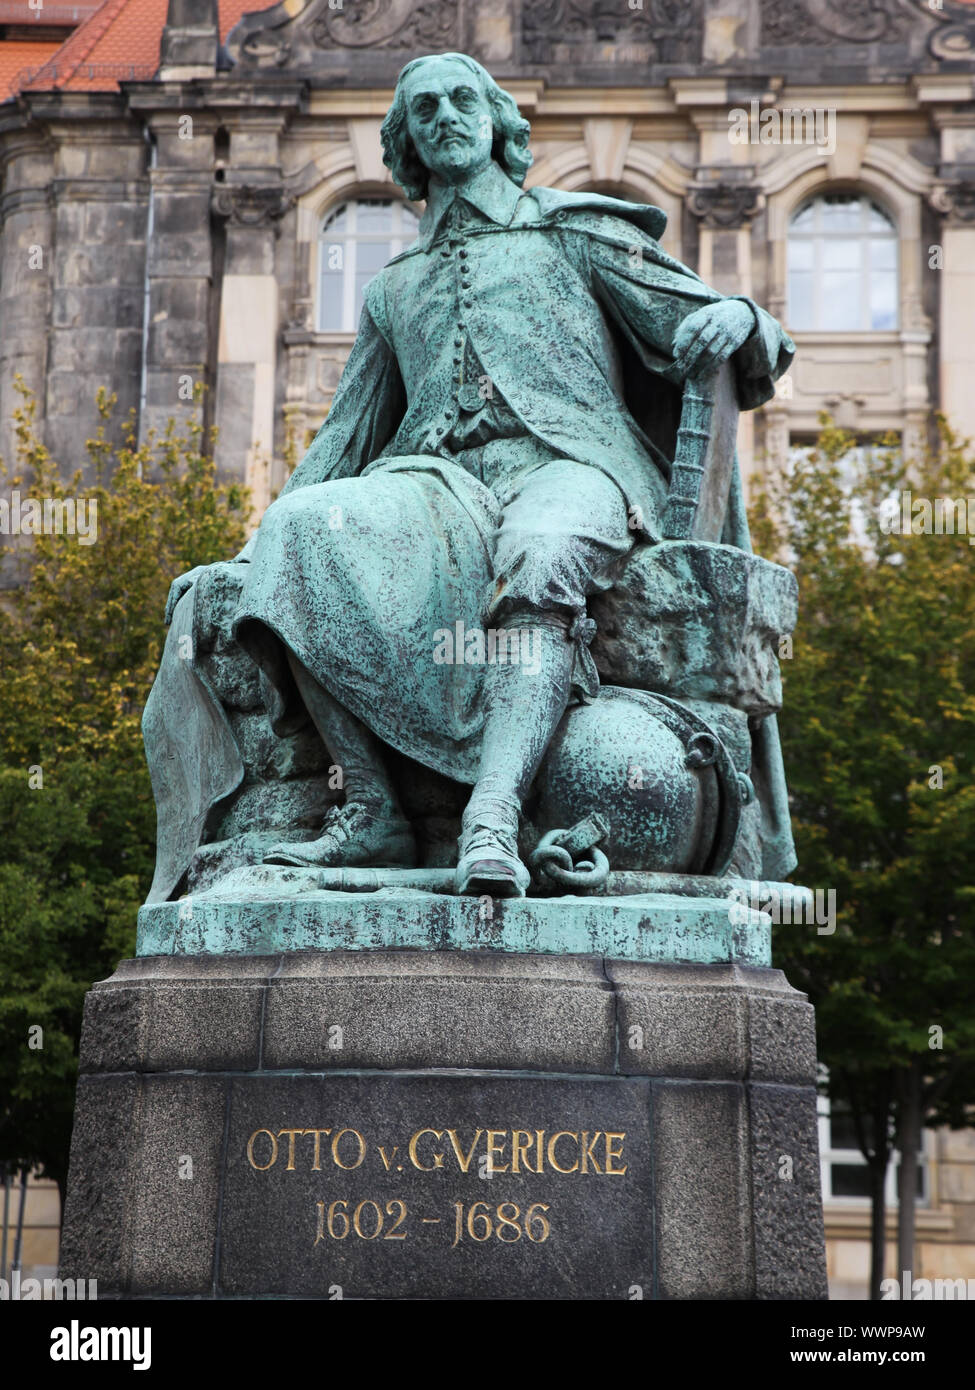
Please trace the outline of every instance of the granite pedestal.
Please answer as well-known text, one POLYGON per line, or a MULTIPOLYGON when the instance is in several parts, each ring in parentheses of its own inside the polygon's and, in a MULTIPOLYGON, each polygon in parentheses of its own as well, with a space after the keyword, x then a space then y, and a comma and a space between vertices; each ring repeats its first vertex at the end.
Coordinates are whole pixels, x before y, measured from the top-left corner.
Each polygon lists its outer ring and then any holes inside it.
POLYGON ((298 950, 229 956, 155 955, 127 961, 88 994, 62 1248, 61 1275, 98 1279, 99 1297, 338 1299, 820 1299, 826 1290, 816 1119, 813 1010, 776 969, 732 962, 658 963, 593 956, 458 950, 298 950))

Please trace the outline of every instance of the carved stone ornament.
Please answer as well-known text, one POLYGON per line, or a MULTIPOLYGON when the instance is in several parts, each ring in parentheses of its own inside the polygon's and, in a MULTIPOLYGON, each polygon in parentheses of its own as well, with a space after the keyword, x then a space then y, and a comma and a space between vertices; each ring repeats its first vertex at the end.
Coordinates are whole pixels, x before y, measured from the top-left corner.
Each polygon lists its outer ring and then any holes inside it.
POLYGON ((688 190, 687 205, 691 213, 702 220, 705 226, 712 229, 729 229, 742 227, 761 208, 763 199, 759 189, 749 184, 720 179, 712 182, 694 185, 688 190))
POLYGON ((969 0, 924 0, 913 0, 914 4, 934 21, 934 27, 928 41, 929 52, 936 58, 945 61, 970 61, 975 55, 975 5, 969 0))
POLYGON ((391 50, 453 49, 463 45, 464 5, 456 0, 307 0, 303 8, 282 5, 244 16, 228 35, 226 46, 232 61, 243 67, 269 68, 289 63, 293 67, 314 68, 326 51, 380 49, 391 50))
POLYGON ((929 193, 929 201, 934 209, 945 216, 950 224, 967 224, 975 222, 975 167, 962 166, 942 169, 942 177, 929 193))
POLYGON ((405 48, 428 47, 433 49, 449 47, 459 41, 460 8, 454 0, 356 0, 344 0, 341 6, 331 7, 326 1, 311 24, 312 39, 322 48, 335 46, 357 48, 372 47, 405 48))
POLYGON ((533 62, 548 62, 554 47, 614 44, 651 45, 658 61, 694 60, 700 55, 701 0, 646 0, 637 8, 616 0, 524 0, 522 15, 522 32, 528 54, 533 62))
POLYGON ((232 226, 251 227, 268 226, 283 216, 295 201, 293 195, 284 188, 244 184, 240 185, 221 185, 214 189, 211 201, 212 210, 217 216, 228 218, 232 226))
POLYGON ((761 40, 765 47, 796 47, 811 43, 821 44, 830 40, 848 43, 891 42, 904 38, 916 21, 906 10, 903 0, 803 0, 797 4, 782 5, 778 0, 765 0, 762 5, 761 40))

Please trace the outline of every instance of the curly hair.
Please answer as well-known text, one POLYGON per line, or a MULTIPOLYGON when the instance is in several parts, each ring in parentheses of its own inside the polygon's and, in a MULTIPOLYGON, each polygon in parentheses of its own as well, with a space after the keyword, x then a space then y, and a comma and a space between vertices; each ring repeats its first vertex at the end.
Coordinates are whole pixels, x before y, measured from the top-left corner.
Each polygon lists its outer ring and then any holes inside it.
POLYGON ((445 53, 417 58, 404 67, 398 77, 393 102, 382 124, 381 135, 384 162, 391 171, 393 178, 410 200, 416 201, 428 197, 429 172, 420 160, 408 131, 406 103, 403 92, 404 81, 411 72, 435 58, 451 59, 463 65, 476 75, 491 111, 494 137, 491 155, 504 171, 520 187, 533 160, 528 147, 530 124, 520 113, 513 97, 502 89, 477 61, 464 54, 445 53))

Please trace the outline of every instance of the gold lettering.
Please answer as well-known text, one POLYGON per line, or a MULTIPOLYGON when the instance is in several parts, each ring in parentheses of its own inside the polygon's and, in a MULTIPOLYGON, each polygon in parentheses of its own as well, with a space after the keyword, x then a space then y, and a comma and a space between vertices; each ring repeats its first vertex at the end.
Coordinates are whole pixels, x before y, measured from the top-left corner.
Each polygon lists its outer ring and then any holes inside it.
POLYGON ((456 1131, 452 1130, 446 1131, 449 1137, 462 1173, 467 1174, 477 1145, 483 1131, 478 1129, 470 1149, 465 1159, 457 1138, 456 1131))
POLYGON ((536 1153, 537 1166, 535 1171, 540 1174, 543 1170, 543 1142, 544 1130, 537 1130, 536 1133, 537 1146, 536 1153))
POLYGON ((398 1146, 394 1146, 390 1155, 387 1157, 385 1150, 382 1146, 377 1146, 379 1152, 387 1172, 390 1171, 392 1162, 398 1150, 398 1146))
POLYGON ((604 1136, 605 1140, 605 1173, 609 1175, 624 1175, 628 1167, 616 1168, 611 1166, 611 1160, 622 1158, 621 1148, 625 1137, 625 1133, 611 1133, 607 1132, 604 1136), (610 1144, 610 1140, 619 1140, 619 1150, 610 1144))
POLYGON ((320 1171, 320 1136, 331 1134, 331 1128, 325 1128, 323 1129, 306 1129, 299 1132, 304 1135, 311 1134, 315 1135, 312 1171, 320 1171))
POLYGON ((336 1165, 347 1171, 355 1169, 362 1164, 365 1158, 367 1149, 366 1143, 362 1135, 356 1129, 342 1129, 333 1137, 331 1148, 333 1161, 336 1165), (357 1161, 349 1165, 344 1164, 338 1156, 338 1146, 342 1136, 347 1133, 354 1135, 358 1141, 359 1147, 359 1155, 357 1161))
POLYGON ((421 1171, 433 1171, 443 1167, 443 1154, 432 1154, 434 1161, 432 1166, 423 1165, 419 1160, 417 1153, 417 1145, 421 1136, 428 1133, 438 1139, 443 1137, 443 1131, 436 1131, 432 1129, 420 1129, 411 1137, 408 1148, 409 1155, 414 1167, 421 1171))
POLYGON ((602 1133, 597 1130, 590 1141, 588 1131, 582 1131, 582 1173, 588 1172, 587 1162, 591 1161, 594 1171, 598 1174, 603 1174, 593 1153, 592 1149, 602 1133))
POLYGON ((498 1151, 499 1158, 505 1142, 504 1137, 508 1131, 492 1130, 487 1130, 487 1152, 489 1159, 489 1165, 491 1172, 502 1173, 509 1171, 507 1163, 502 1166, 495 1161, 495 1141, 497 1137, 501 1136, 501 1145, 498 1151))
POLYGON ((533 1169, 525 1152, 531 1144, 531 1132, 526 1130, 514 1130, 512 1134, 512 1160, 511 1169, 512 1173, 520 1173, 519 1163, 523 1161, 526 1172, 533 1172, 538 1171, 533 1169), (518 1136, 524 1136, 523 1140, 518 1136))
POLYGON ((252 1167, 259 1171, 266 1171, 276 1163, 278 1151, 277 1141, 273 1133, 266 1129, 259 1129, 250 1136, 247 1147, 247 1155, 252 1167), (260 1165, 255 1162, 253 1148, 255 1139, 261 1134, 266 1134, 270 1140, 272 1147, 272 1153, 269 1163, 265 1165, 260 1165))
POLYGON ((555 1156, 555 1146, 558 1140, 563 1137, 572 1137, 578 1144, 579 1140, 578 1132, 571 1132, 564 1131, 554 1134, 549 1140, 547 1150, 548 1161, 551 1168, 560 1173, 565 1174, 577 1171, 579 1167, 578 1158, 572 1168, 564 1168, 559 1165, 555 1156))
POLYGON ((306 1132, 298 1128, 294 1129, 283 1129, 278 1131, 278 1138, 285 1134, 289 1136, 289 1144, 288 1159, 286 1171, 295 1171, 295 1165, 294 1161, 295 1155, 295 1136, 306 1132))

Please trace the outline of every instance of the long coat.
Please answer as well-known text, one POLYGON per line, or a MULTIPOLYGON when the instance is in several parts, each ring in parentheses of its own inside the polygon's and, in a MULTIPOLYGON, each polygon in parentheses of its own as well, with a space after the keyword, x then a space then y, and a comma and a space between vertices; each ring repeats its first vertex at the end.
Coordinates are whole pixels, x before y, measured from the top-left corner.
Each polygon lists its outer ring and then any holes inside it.
MULTIPOLYGON (((316 570, 312 587, 333 591, 331 614, 293 603, 295 565, 316 566, 330 537, 321 528, 330 505, 366 494, 321 486, 367 473, 388 492, 370 488, 377 520, 399 510, 417 532, 459 530, 461 512, 486 546, 496 520, 489 497, 453 463, 446 444, 473 383, 463 377, 474 366, 544 448, 607 472, 619 484, 644 539, 658 540, 680 406, 681 380, 674 367, 673 339, 679 325, 695 308, 724 298, 658 247, 665 216, 658 208, 539 187, 524 195, 495 165, 470 199, 468 219, 430 203, 416 245, 395 259, 370 283, 358 335, 326 422, 240 559, 259 561, 248 574, 236 627, 241 643, 262 668, 269 714, 280 733, 288 729, 289 682, 283 640, 339 699, 400 750, 460 780, 472 780, 478 729, 477 690, 451 729, 447 703, 422 722, 425 691, 396 693, 395 672, 414 674, 408 640, 384 672, 385 653, 367 637, 349 652, 350 635, 368 630, 377 606, 357 614, 354 606, 371 579, 364 555, 346 549, 341 570, 316 570)), ((195 848, 186 817, 188 795, 201 828, 209 806, 239 783, 239 753, 214 754, 180 779, 179 811, 156 778, 160 859, 150 901, 167 896, 195 848)), ((766 877, 780 877, 794 866, 784 776, 773 719, 756 733, 752 773, 762 802, 766 877)), ((793 345, 776 321, 749 300, 755 330, 733 359, 739 405, 753 409, 774 395, 774 380, 789 366, 793 345)), ((736 468, 718 535, 728 543, 750 549, 736 468)), ((158 701, 145 722, 149 763, 173 750, 158 701)), ((457 580, 460 592, 476 573, 474 546, 460 546, 473 568, 457 580)), ((179 746, 189 742, 184 671, 179 746)), ((417 631, 429 633, 435 607, 418 613, 417 631)), ((414 561, 415 574, 435 561, 419 550, 414 561)), ((370 553, 384 548, 379 520, 370 553)), ((213 743, 213 710, 207 710, 206 730, 213 743)), ((406 556, 402 593, 410 589, 406 556)), ((165 659, 156 686, 167 679, 165 659)))

